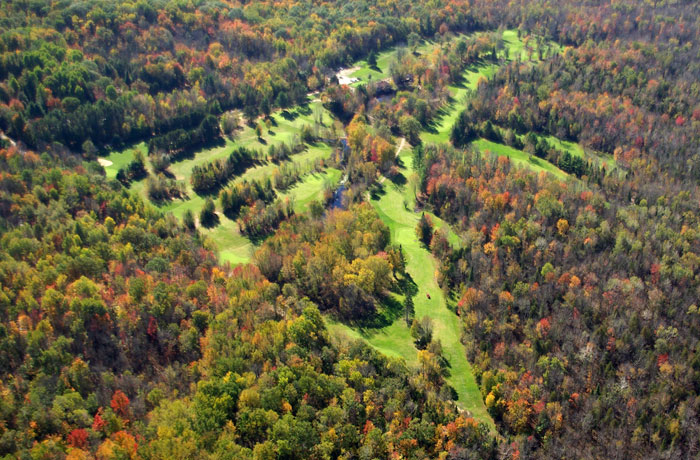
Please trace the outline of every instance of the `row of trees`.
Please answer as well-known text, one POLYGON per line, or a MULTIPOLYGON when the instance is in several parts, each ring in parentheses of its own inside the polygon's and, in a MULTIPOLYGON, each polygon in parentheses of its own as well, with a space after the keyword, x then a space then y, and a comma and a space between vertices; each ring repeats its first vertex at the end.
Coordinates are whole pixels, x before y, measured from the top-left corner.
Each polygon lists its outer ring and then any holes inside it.
POLYGON ((210 114, 206 116, 195 129, 190 130, 179 128, 161 135, 151 138, 148 143, 148 148, 149 154, 157 152, 162 152, 175 157, 189 153, 204 146, 211 144, 220 138, 221 131, 217 117, 210 114))
POLYGON ((222 190, 219 194, 219 199, 220 205, 224 214, 232 218, 238 215, 242 207, 253 204, 259 201, 267 203, 271 202, 276 195, 270 178, 267 178, 259 180, 239 182, 227 189, 222 190))
MULTIPOLYGON (((545 63, 533 66, 510 65, 493 79, 482 85, 471 103, 470 126, 488 121, 521 134, 533 132, 578 142, 584 148, 612 156, 619 165, 629 168, 639 163, 656 165, 651 169, 661 169, 678 178, 697 178, 697 170, 687 166, 693 159, 700 141, 698 134, 700 93, 689 87, 689 75, 684 73, 664 72, 665 64, 659 63, 659 56, 665 53, 655 44, 647 44, 642 53, 634 43, 621 42, 617 47, 604 50, 591 44, 554 57, 545 63)), ((677 49, 679 56, 685 56, 685 51, 677 49)))
MULTIPOLYGON (((99 147, 124 145, 173 130, 158 128, 161 120, 197 113, 216 115, 233 108, 241 109, 250 122, 260 115, 269 115, 274 107, 285 108, 305 101, 307 92, 321 89, 335 69, 380 49, 413 37, 472 30, 481 24, 469 7, 457 3, 434 8, 405 2, 388 9, 373 2, 350 6, 336 0, 329 7, 308 2, 283 8, 267 0, 251 8, 228 3, 185 5, 172 1, 148 8, 121 0, 111 4, 102 3, 67 7, 58 4, 40 8, 28 8, 21 2, 7 2, 5 33, 0 40, 0 128, 33 147, 59 141, 77 151, 87 139, 99 147), (44 31, 39 38, 30 33, 33 28, 44 31), (144 17, 143 10, 154 11, 144 17)), ((191 130, 196 122, 177 128, 191 130)))
POLYGON ((503 55, 494 51, 503 46, 502 34, 497 32, 479 34, 476 38, 452 38, 444 37, 443 42, 429 53, 408 52, 403 48, 398 49, 395 60, 390 63, 389 70, 398 91, 390 98, 379 98, 382 86, 387 86, 386 82, 371 82, 365 86, 360 85, 354 91, 346 86, 330 86, 323 94, 324 101, 331 112, 344 122, 348 122, 362 109, 372 113, 373 124, 389 131, 400 132, 413 146, 420 142, 419 134, 422 129, 429 129, 431 123, 442 109, 450 102, 450 92, 447 86, 462 83, 463 73, 466 68, 479 62, 483 59, 494 60, 503 55))
POLYGON ((190 182, 194 191, 201 194, 215 191, 226 184, 233 176, 241 174, 246 169, 251 166, 259 154, 244 147, 235 147, 226 159, 216 160, 208 163, 195 165, 192 169, 190 178, 190 182))
POLYGON ((530 154, 547 161, 558 167, 562 170, 579 178, 586 176, 600 178, 606 174, 605 166, 600 166, 603 160, 598 161, 585 158, 579 155, 573 155, 569 152, 555 148, 547 139, 532 132, 526 135, 520 136, 511 128, 502 129, 488 120, 479 123, 472 112, 471 105, 465 110, 461 112, 451 130, 450 141, 455 147, 465 147, 478 138, 481 137, 497 143, 502 143, 519 150, 524 150, 530 154))
POLYGON ((278 200, 268 205, 262 201, 258 201, 251 206, 243 207, 237 220, 237 223, 242 234, 246 235, 253 240, 258 240, 273 233, 280 223, 291 217, 294 213, 294 203, 290 200, 278 200))

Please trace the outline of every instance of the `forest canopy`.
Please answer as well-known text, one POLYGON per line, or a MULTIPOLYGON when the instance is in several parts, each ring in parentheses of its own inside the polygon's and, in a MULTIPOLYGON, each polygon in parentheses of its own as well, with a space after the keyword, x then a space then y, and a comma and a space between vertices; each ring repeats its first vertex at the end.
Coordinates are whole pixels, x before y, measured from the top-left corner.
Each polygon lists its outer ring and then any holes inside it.
POLYGON ((341 1, 11 1, 0 12, 0 459, 404 459, 698 458, 700 437, 700 4, 692 1, 453 0, 341 1))

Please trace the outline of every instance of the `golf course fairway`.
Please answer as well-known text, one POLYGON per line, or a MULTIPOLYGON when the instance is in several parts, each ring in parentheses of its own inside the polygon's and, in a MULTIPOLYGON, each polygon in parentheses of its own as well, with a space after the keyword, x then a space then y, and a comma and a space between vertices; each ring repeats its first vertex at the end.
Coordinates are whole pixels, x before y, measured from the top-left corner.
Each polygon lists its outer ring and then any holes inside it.
MULTIPOLYGON (((459 407, 471 413, 474 418, 489 425, 490 429, 496 429, 493 421, 487 411, 460 338, 462 327, 456 314, 449 310, 442 292, 436 281, 437 262, 426 248, 418 241, 415 229, 421 213, 413 211, 414 198, 408 185, 397 185, 387 180, 383 182, 384 194, 371 201, 384 223, 390 228, 392 242, 401 246, 406 258, 406 270, 417 286, 418 290, 414 300, 415 318, 430 317, 433 322, 433 337, 442 343, 443 355, 449 364, 449 376, 446 380, 457 391, 459 407)), ((345 332, 348 336, 363 339, 380 351, 390 356, 403 357, 409 365, 417 366, 417 350, 402 316, 387 327, 360 331, 338 323, 329 324, 332 330, 345 332)), ((401 171, 408 179, 413 173, 411 151, 406 148, 399 156, 403 165, 401 171)), ((448 225, 431 214, 436 229, 448 225)), ((451 235, 450 240, 454 239, 455 235, 451 235)))

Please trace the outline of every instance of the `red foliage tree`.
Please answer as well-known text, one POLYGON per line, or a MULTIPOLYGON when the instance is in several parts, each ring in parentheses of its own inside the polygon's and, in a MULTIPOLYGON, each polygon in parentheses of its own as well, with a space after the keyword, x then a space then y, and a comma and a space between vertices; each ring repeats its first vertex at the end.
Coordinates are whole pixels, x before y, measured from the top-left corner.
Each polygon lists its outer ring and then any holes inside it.
POLYGON ((151 315, 147 328, 147 334, 151 340, 157 340, 158 326, 156 319, 152 316, 151 315))
MULTIPOLYGON (((87 444, 88 435, 87 430, 80 428, 74 430, 68 435, 67 440, 68 444, 73 447, 78 448, 84 448, 87 444)), ((97 414, 96 417, 100 417, 97 414)))
POLYGON ((126 419, 129 415, 129 406, 130 402, 127 396, 120 390, 116 390, 113 396, 110 404, 115 413, 121 417, 126 419))
POLYGON ((94 431, 98 432, 102 431, 105 427, 106 423, 102 417, 101 416, 102 409, 100 407, 100 410, 96 413, 93 421, 92 428, 94 431))

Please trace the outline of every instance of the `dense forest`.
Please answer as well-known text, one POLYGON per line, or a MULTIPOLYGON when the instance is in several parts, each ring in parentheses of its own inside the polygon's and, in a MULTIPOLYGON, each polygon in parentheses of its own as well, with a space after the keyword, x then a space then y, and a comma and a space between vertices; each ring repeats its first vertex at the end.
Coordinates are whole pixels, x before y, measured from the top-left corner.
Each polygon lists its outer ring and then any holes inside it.
POLYGON ((368 2, 250 2, 179 2, 175 1, 137 2, 96 0, 87 2, 9 2, 0 14, 4 32, 0 38, 1 130, 33 147, 59 142, 73 150, 90 154, 95 147, 116 146, 181 129, 184 143, 194 142, 186 132, 195 129, 207 114, 217 115, 230 108, 241 108, 249 120, 276 107, 289 107, 304 100, 307 92, 322 88, 334 68, 386 46, 406 40, 411 33, 432 36, 441 27, 471 32, 480 23, 467 5, 445 6, 437 10, 406 0, 387 6, 368 2))
MULTIPOLYGON (((308 275, 320 262, 310 258, 308 270, 291 256, 274 263, 244 266, 231 271, 218 266, 212 252, 203 248, 199 236, 121 189, 119 182, 101 179, 99 166, 27 153, 22 155, 10 148, 2 157, 3 226, 1 273, 2 432, 0 448, 6 455, 15 452, 24 458, 157 458, 296 458, 383 457, 396 454, 412 458, 434 457, 445 448, 484 457, 493 456, 497 445, 486 427, 458 413, 444 387, 439 356, 426 353, 424 371, 414 375, 400 360, 388 359, 364 344, 331 342, 318 309, 335 305, 333 296, 346 295, 371 308, 384 285, 394 283, 391 263, 386 254, 387 232, 371 208, 364 206, 330 214, 325 221, 297 220, 261 249, 260 261, 268 260, 264 252, 299 232, 316 242, 316 250, 336 255, 339 284, 327 292, 308 275), (370 269, 384 277, 367 279, 370 269)), ((304 248, 284 245, 289 254, 304 248)), ((344 308, 352 312, 358 305, 348 304, 344 308)))
POLYGON ((697 458, 700 451, 700 5, 690 0, 489 0, 375 1, 72 1, 11 0, 0 12, 0 459, 401 459, 697 458), (231 264, 220 256, 221 240, 248 245, 250 254, 231 264), (435 312, 442 308, 457 324, 452 342, 435 312))

